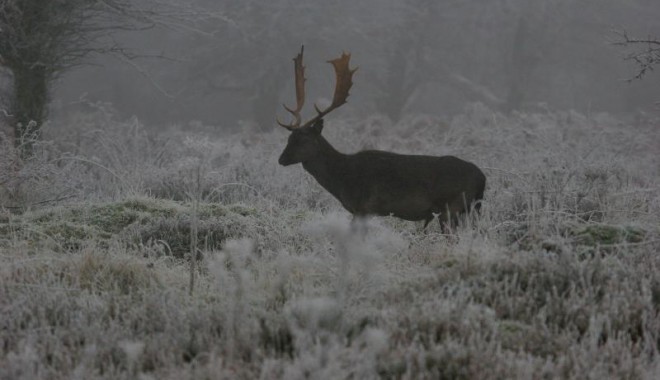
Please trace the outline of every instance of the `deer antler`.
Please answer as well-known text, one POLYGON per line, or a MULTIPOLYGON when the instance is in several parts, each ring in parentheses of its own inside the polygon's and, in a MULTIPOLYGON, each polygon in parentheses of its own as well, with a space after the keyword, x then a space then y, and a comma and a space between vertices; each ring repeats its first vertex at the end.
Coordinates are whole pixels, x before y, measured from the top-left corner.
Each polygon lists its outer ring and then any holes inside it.
MULTIPOLYGON (((351 88, 353 84, 352 77, 358 68, 350 69, 350 54, 342 53, 341 57, 328 61, 334 67, 336 78, 335 89, 332 104, 323 111, 315 104, 314 105, 317 115, 303 124, 302 127, 306 127, 312 125, 329 113, 335 109, 346 103, 351 88)), ((285 105, 284 108, 294 116, 295 120, 292 124, 286 125, 277 120, 278 124, 290 130, 296 129, 301 127, 301 121, 300 112, 304 103, 305 92, 304 87, 304 67, 302 63, 304 46, 294 60, 297 107, 294 111, 285 105)))
POLYGON ((284 104, 283 107, 294 116, 294 122, 288 125, 281 122, 277 118, 277 123, 281 126, 289 130, 292 130, 299 127, 301 123, 301 117, 300 113, 303 107, 305 99, 305 79, 304 74, 305 68, 303 64, 303 59, 304 45, 303 45, 299 54, 294 59, 295 82, 296 100, 296 109, 291 109, 284 104))
POLYGON ((306 122, 303 126, 308 126, 313 124, 335 109, 346 103, 350 90, 353 84, 352 77, 356 70, 358 68, 350 69, 350 59, 351 55, 346 53, 342 53, 341 57, 328 61, 334 68, 336 77, 335 90, 332 103, 329 107, 324 110, 320 110, 318 106, 314 103, 314 107, 318 114, 312 119, 306 122))

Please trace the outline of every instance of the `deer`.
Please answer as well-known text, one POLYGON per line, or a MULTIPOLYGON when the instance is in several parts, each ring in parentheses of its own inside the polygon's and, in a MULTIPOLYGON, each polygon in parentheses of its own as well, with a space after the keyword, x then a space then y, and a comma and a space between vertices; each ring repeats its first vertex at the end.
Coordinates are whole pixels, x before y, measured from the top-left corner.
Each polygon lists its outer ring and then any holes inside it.
POLYGON ((347 102, 350 90, 353 84, 352 77, 358 68, 350 69, 350 55, 344 52, 341 56, 327 62, 333 65, 336 77, 334 94, 330 105, 322 110, 314 103, 316 115, 303 123, 301 114, 305 101, 305 67, 303 63, 304 45, 294 59, 294 74, 296 101, 295 109, 283 104, 284 109, 294 117, 290 124, 282 123, 278 117, 275 122, 291 132, 286 146, 278 160, 279 165, 286 166, 301 163, 305 171, 312 175, 321 186, 337 199, 346 210, 353 215, 353 222, 369 216, 391 216, 410 221, 424 221, 423 231, 437 215, 444 233, 456 226, 460 216, 473 210, 480 211, 486 182, 485 174, 474 164, 453 156, 409 155, 377 150, 366 150, 351 154, 345 154, 338 151, 323 137, 324 117, 347 102))

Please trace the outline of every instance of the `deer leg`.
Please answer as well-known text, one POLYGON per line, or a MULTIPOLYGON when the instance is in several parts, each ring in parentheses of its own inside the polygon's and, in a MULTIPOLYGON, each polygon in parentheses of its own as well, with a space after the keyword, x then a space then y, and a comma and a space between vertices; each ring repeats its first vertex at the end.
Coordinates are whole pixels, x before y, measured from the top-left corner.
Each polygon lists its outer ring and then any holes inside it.
POLYGON ((439 218, 443 232, 447 234, 453 234, 453 230, 455 230, 458 226, 461 215, 465 213, 464 203, 463 199, 461 198, 453 201, 445 205, 445 209, 439 218))
POLYGON ((452 235, 453 233, 453 228, 452 223, 446 220, 439 220, 439 222, 441 226, 442 233, 446 235, 452 235))
POLYGON ((432 215, 424 220, 425 222, 422 228, 423 232, 427 227, 428 225, 433 219, 433 215, 432 215))
POLYGON ((353 218, 352 218, 350 227, 352 232, 357 234, 363 237, 366 236, 368 228, 367 227, 367 217, 364 215, 357 214, 353 214, 353 218))
POLYGON ((448 235, 453 235, 455 231, 459 224, 459 220, 460 216, 459 212, 448 210, 447 213, 443 213, 438 219, 439 223, 440 223, 443 234, 448 235))
POLYGON ((428 233, 427 227, 433 219, 435 217, 432 215, 427 218, 423 219, 424 223, 422 227, 420 228, 418 224, 417 226, 416 231, 418 234, 427 235, 428 233))

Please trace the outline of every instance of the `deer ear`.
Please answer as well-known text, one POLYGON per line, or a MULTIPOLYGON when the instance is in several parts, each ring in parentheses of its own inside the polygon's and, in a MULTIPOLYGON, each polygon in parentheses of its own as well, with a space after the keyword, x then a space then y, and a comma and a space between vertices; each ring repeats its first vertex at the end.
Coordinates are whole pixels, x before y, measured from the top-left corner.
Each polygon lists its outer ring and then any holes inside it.
POLYGON ((312 130, 319 134, 321 134, 324 124, 324 122, 322 118, 312 125, 312 130))

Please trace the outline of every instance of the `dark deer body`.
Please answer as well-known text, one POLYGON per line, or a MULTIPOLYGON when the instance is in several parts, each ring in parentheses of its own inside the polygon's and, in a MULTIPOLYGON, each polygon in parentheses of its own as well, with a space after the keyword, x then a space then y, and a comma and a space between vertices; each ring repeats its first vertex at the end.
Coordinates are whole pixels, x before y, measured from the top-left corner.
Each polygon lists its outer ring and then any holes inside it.
POLYGON ((337 75, 337 83, 333 104, 323 112, 317 108, 318 115, 300 127, 300 112, 304 99, 302 52, 296 58, 296 87, 298 106, 295 110, 288 109, 297 119, 293 125, 282 125, 292 131, 287 145, 278 162, 284 166, 299 163, 328 191, 341 202, 344 208, 356 216, 377 215, 383 216, 392 215, 410 221, 424 220, 426 225, 438 214, 440 221, 455 224, 459 215, 474 208, 478 210, 484 191, 486 178, 480 169, 471 163, 452 156, 405 155, 382 151, 372 150, 349 154, 339 153, 321 134, 324 125, 322 117, 345 102, 350 88, 353 70, 348 69, 348 55, 333 61, 337 75))

